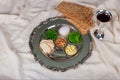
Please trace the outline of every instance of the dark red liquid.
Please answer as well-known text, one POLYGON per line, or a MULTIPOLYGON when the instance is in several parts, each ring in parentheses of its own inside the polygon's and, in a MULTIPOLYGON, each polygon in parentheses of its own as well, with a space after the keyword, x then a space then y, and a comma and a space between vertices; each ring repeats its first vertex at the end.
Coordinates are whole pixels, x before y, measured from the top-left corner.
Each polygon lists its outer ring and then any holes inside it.
POLYGON ((97 19, 102 22, 106 22, 110 21, 111 17, 111 14, 107 14, 104 12, 102 13, 97 14, 97 19))

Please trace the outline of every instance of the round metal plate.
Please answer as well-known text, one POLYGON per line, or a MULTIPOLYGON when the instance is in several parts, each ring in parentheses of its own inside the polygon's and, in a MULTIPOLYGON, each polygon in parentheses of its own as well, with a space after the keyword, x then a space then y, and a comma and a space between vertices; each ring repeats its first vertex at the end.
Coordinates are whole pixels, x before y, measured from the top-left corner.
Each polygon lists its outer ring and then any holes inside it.
POLYGON ((43 65, 49 69, 56 71, 65 71, 71 68, 75 68, 79 63, 83 63, 84 59, 85 61, 87 57, 89 57, 91 49, 92 49, 91 47, 91 43, 90 36, 89 34, 83 35, 81 33, 83 41, 83 45, 81 49, 78 53, 78 55, 73 57, 73 58, 66 60, 62 61, 58 61, 47 58, 40 50, 39 48, 39 44, 40 42, 41 36, 45 31, 49 27, 53 25, 60 24, 65 24, 70 25, 74 27, 76 29, 73 24, 68 21, 64 18, 58 17, 54 17, 56 18, 51 18, 43 22, 38 26, 34 29, 30 36, 30 40, 29 43, 31 50, 32 54, 34 55, 36 60, 39 61, 40 64, 43 65))

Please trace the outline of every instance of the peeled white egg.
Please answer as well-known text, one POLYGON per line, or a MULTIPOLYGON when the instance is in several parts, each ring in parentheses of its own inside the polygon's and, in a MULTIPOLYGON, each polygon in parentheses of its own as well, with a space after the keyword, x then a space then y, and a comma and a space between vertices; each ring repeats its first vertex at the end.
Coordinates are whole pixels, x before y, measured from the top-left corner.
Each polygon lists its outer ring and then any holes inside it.
POLYGON ((69 34, 70 30, 70 27, 65 25, 66 26, 62 26, 59 30, 59 34, 64 37, 65 37, 69 34))

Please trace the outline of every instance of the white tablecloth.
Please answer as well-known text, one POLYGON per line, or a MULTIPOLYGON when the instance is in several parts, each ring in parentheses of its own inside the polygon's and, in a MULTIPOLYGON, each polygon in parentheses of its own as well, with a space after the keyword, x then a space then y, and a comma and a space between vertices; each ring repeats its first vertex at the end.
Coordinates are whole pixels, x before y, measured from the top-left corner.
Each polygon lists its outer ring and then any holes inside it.
POLYGON ((104 8, 107 9, 115 9, 116 12, 112 14, 114 18, 110 22, 105 24, 103 30, 105 34, 105 38, 103 40, 99 40, 95 38, 93 34, 94 30, 98 27, 97 25, 93 28, 90 30, 93 40, 94 46, 93 44, 93 49, 91 57, 83 64, 78 66, 80 67, 75 69, 71 69, 65 72, 56 72, 49 70, 44 67, 42 67, 39 63, 34 60, 34 56, 30 54, 30 49, 28 44, 29 40, 29 36, 33 29, 34 28, 41 22, 51 17, 59 16, 62 14, 55 10, 55 6, 59 4, 62 0, 0 0, 0 79, 9 79, 7 80, 13 79, 11 80, 16 79, 22 80, 27 79, 31 80, 44 79, 50 80, 63 79, 63 80, 67 79, 90 80, 120 80, 120 28, 120 8, 119 6, 120 0, 65 0, 67 1, 71 1, 79 4, 83 4, 94 7, 94 9, 104 8), (115 14, 118 13, 119 15, 115 14))

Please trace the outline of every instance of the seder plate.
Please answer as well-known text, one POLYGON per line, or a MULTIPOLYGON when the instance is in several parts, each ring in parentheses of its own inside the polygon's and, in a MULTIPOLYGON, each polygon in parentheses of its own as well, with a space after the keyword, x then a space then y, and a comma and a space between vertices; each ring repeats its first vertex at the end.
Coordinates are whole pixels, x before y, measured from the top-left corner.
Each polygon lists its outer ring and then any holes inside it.
MULTIPOLYGON (((73 24, 68 21, 67 20, 66 18, 58 17, 53 17, 55 18, 50 18, 45 21, 44 21, 34 29, 30 36, 29 44, 31 51, 31 52, 34 56, 37 61, 42 65, 51 70, 56 71, 62 71, 62 72, 72 68, 76 68, 80 62, 81 64, 90 56, 92 49, 92 42, 91 37, 89 33, 85 35, 83 35, 80 33, 82 37, 82 42, 81 42, 77 44, 76 45, 78 50, 76 54, 77 55, 71 56, 69 56, 65 54, 65 50, 64 49, 62 50, 56 47, 55 48, 54 54, 50 55, 46 55, 43 53, 42 52, 39 48, 40 41, 43 39, 45 39, 44 35, 45 35, 46 30, 53 28, 58 29, 63 25, 69 25, 72 30, 74 31, 78 31, 73 24)), ((66 44, 70 44, 69 42, 66 44)))

